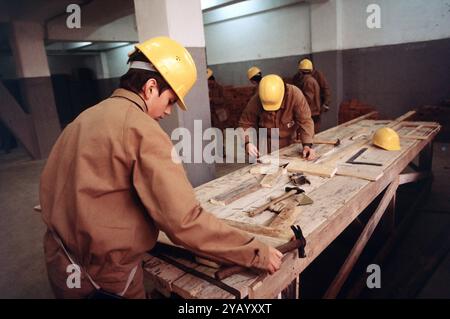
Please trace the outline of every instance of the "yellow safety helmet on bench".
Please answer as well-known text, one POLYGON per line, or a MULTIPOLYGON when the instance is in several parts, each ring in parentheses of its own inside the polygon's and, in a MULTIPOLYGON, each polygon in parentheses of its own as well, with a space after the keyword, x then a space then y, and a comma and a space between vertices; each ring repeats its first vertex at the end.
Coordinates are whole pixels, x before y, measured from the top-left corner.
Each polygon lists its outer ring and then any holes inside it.
POLYGON ((259 97, 263 106, 264 110, 269 111, 274 111, 278 110, 281 106, 284 96, 285 90, 285 86, 284 82, 280 76, 274 74, 270 74, 263 77, 259 85, 259 97))
POLYGON ((378 130, 374 133, 372 143, 377 146, 384 149, 389 150, 399 150, 401 149, 400 144, 400 140, 399 136, 397 132, 391 128, 387 127, 383 127, 378 129, 376 129, 378 130))
POLYGON ((178 104, 183 110, 187 110, 184 98, 191 89, 196 81, 197 77, 197 70, 193 58, 186 48, 177 42, 167 37, 156 37, 134 46, 145 55, 150 62, 166 81, 178 98, 178 104))

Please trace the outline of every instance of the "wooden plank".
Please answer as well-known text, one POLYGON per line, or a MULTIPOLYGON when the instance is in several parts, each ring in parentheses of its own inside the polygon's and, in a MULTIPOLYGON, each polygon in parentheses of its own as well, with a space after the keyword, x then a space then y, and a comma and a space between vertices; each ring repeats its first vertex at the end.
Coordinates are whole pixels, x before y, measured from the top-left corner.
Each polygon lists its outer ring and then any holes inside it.
POLYGON ((369 239, 370 239, 374 231, 392 198, 395 194, 399 184, 398 178, 395 178, 389 186, 377 208, 367 223, 358 239, 335 278, 327 290, 324 296, 324 299, 332 299, 336 298, 342 287, 360 256, 369 239))
MULTIPOLYGON (((153 256, 145 263, 144 268, 144 272, 147 279, 151 280, 156 289, 166 297, 170 297, 170 296, 173 291, 173 283, 178 279, 185 275, 184 271, 156 257, 153 256)), ((191 263, 192 267, 196 265, 191 263)))
POLYGON ((414 110, 410 111, 397 118, 388 125, 386 126, 393 128, 397 127, 400 123, 411 117, 417 113, 415 112, 417 111, 414 110))
POLYGON ((400 185, 408 183, 415 182, 428 178, 432 175, 431 174, 430 172, 414 172, 412 173, 407 173, 399 175, 399 181, 400 185))
POLYGON ((283 168, 279 168, 276 172, 270 174, 266 174, 261 181, 260 184, 263 187, 270 188, 274 186, 277 181, 280 177, 281 176, 287 174, 287 170, 283 168))
POLYGON ((383 176, 383 168, 374 166, 366 165, 355 165, 343 163, 339 163, 337 167, 337 175, 354 177, 363 179, 371 181, 375 181, 383 176))
POLYGON ((297 159, 295 160, 291 160, 286 169, 290 172, 300 172, 319 176, 326 177, 330 178, 334 176, 337 170, 336 166, 321 165, 307 162, 306 160, 297 159))
POLYGON ((210 199, 211 203, 224 206, 229 204, 255 191, 261 187, 260 183, 260 179, 256 178, 251 178, 246 181, 219 195, 210 199))

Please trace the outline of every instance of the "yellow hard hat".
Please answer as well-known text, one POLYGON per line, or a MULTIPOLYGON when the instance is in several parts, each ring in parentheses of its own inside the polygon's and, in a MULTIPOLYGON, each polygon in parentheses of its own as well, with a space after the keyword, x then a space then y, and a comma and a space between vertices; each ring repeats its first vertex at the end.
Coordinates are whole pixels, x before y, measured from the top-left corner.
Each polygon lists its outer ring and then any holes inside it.
POLYGON ((247 76, 249 80, 259 73, 261 73, 261 71, 258 67, 254 66, 250 68, 249 68, 247 72, 247 76))
POLYGON ((304 60, 301 60, 298 66, 298 69, 301 70, 307 70, 312 71, 313 69, 313 65, 311 61, 312 60, 306 59, 302 59, 304 60))
POLYGON ((207 79, 208 79, 213 75, 213 71, 209 68, 207 68, 207 79))
POLYGON ((182 110, 187 110, 184 99, 187 94, 191 89, 196 81, 197 77, 197 72, 195 64, 191 55, 181 44, 167 37, 156 37, 136 45, 136 48, 142 52, 166 81, 178 97, 178 104, 182 110))
POLYGON ((285 87, 284 83, 281 77, 274 74, 270 74, 263 77, 259 85, 259 97, 263 106, 264 110, 269 111, 274 111, 278 110, 281 106, 284 97, 285 87))
POLYGON ((396 131, 388 127, 384 127, 380 128, 374 133, 372 141, 373 144, 381 148, 388 150, 399 150, 401 149, 399 136, 396 131))

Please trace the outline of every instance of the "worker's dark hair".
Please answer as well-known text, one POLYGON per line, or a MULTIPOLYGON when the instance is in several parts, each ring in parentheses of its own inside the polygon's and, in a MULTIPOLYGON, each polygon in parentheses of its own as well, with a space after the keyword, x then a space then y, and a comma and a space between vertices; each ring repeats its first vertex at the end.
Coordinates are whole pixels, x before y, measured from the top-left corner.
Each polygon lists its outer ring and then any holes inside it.
MULTIPOLYGON (((158 87, 159 94, 162 94, 166 90, 171 88, 161 75, 157 72, 142 69, 138 69, 132 68, 127 71, 120 79, 119 87, 125 89, 138 93, 141 92, 142 88, 147 81, 152 78, 156 80, 158 87)), ((135 61, 150 62, 143 53, 138 50, 131 54, 127 62, 128 63, 135 61)))
POLYGON ((261 81, 262 77, 262 75, 260 71, 259 73, 258 73, 250 79, 250 81, 254 81, 258 83, 261 81))

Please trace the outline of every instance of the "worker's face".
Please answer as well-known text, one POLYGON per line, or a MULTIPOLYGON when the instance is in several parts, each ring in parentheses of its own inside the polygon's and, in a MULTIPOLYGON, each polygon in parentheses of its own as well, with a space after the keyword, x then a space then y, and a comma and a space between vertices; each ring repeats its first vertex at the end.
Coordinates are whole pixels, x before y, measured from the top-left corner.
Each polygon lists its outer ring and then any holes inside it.
POLYGON ((143 97, 147 105, 148 109, 147 114, 154 119, 158 121, 171 114, 173 105, 177 102, 177 97, 172 89, 168 89, 164 90, 164 92, 160 94, 159 89, 157 83, 154 79, 149 79, 143 89, 143 97))

